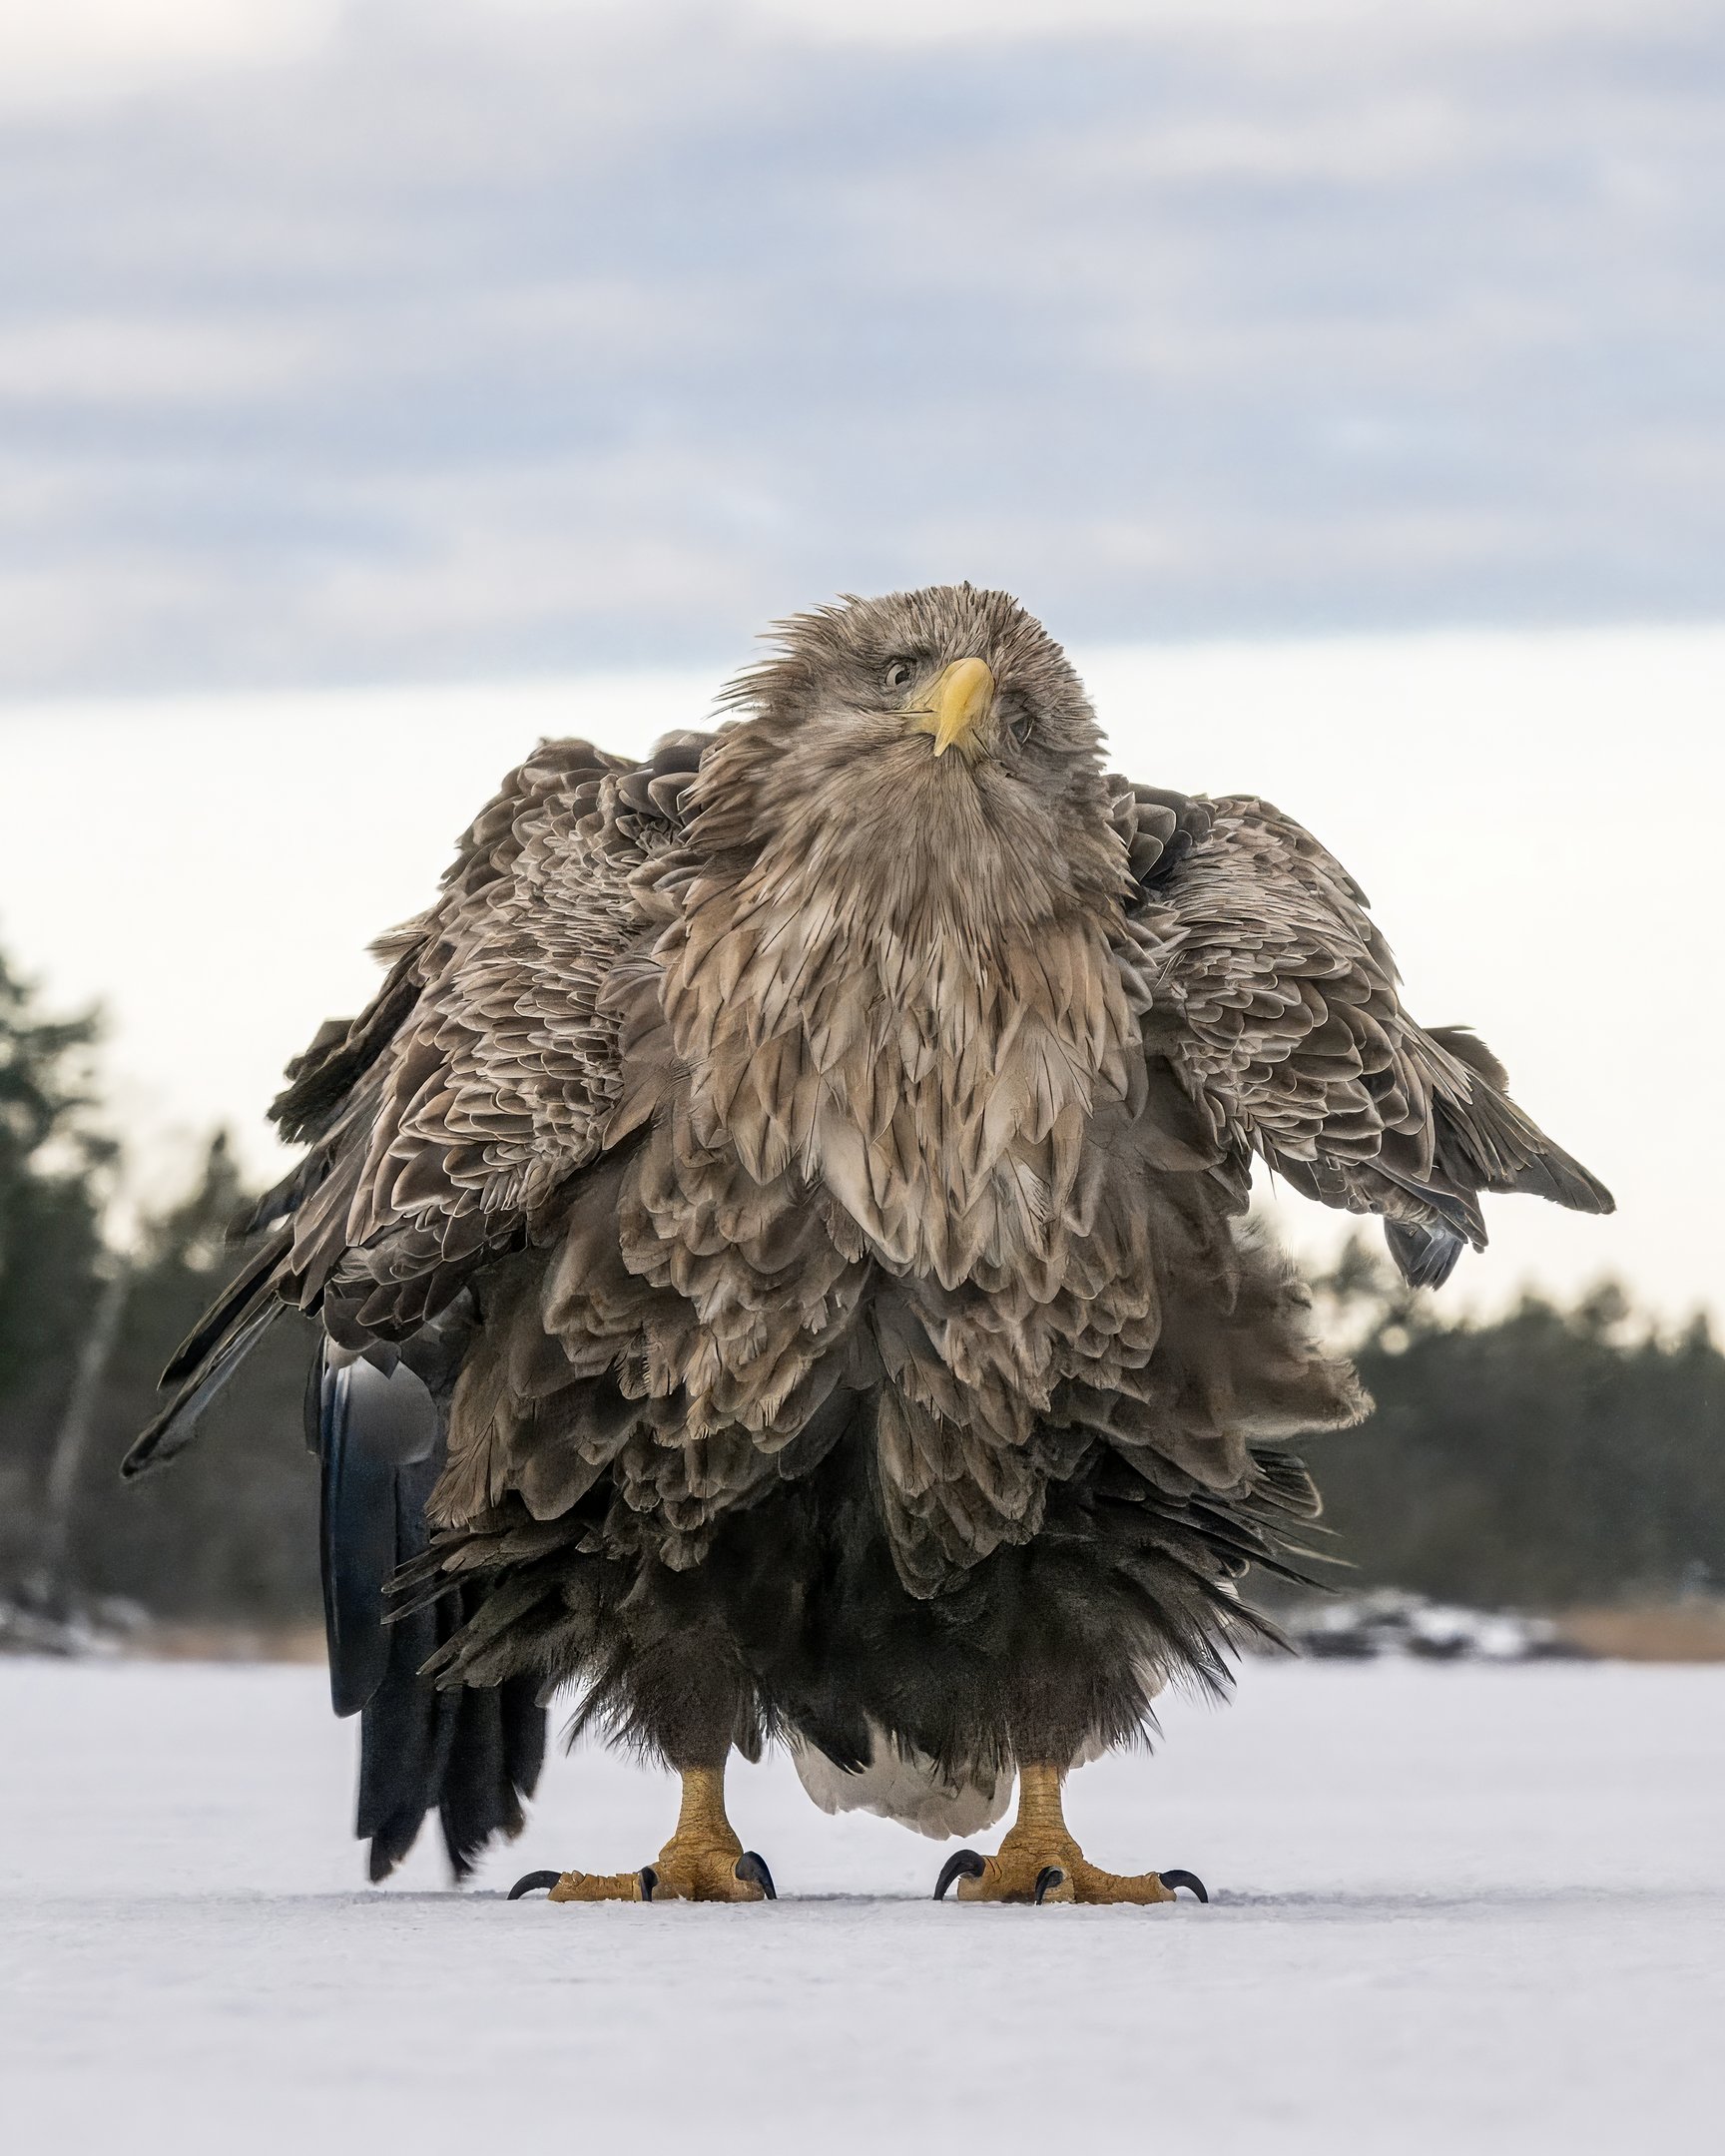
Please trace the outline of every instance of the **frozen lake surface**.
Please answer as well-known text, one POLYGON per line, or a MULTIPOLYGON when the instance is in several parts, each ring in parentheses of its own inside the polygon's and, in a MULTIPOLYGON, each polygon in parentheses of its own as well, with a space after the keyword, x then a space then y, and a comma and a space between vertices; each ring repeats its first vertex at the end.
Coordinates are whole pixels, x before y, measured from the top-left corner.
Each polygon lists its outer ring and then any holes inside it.
POLYGON ((1340 2152, 1631 2151, 1712 2147, 1725 2094, 1725 1668, 1250 1665, 1228 1711, 1175 1702, 1158 1756, 1109 1759, 1074 1778, 1067 1813, 1092 1858, 1117 1869, 1185 1865, 1210 1883, 1211 1907, 1012 1909, 927 1900, 944 1848, 867 1818, 827 1819, 808 1804, 783 1758, 732 1771, 731 1810, 745 1842, 769 1857, 783 1897, 776 1906, 507 1904, 502 1889, 528 1868, 632 1868, 659 1848, 675 1808, 670 1784, 602 1754, 554 1755, 529 1831, 460 1895, 443 1890, 436 1853, 421 1848, 398 1883, 366 1890, 347 1831, 353 1730, 330 1720, 316 1670, 0 1662, 0 2141, 13 2156, 174 2156, 579 2150, 1094 2150, 1340 2152))

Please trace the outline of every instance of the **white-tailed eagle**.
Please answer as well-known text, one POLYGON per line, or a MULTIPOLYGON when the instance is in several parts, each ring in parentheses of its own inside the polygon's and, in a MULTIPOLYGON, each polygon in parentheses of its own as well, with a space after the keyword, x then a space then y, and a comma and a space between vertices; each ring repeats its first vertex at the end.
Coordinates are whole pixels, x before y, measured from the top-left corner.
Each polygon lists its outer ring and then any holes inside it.
POLYGON ((1010 596, 959 586, 844 603, 786 624, 774 655, 728 691, 729 724, 667 739, 644 765, 569 740, 543 743, 472 824, 432 906, 380 943, 388 974, 367 1011, 318 1033, 273 1112, 306 1155, 259 1216, 269 1239, 169 1368, 179 1394, 129 1456, 130 1472, 171 1456, 251 1343, 284 1306, 311 1313, 324 1334, 312 1425, 323 1468, 324 1562, 336 1706, 365 1713, 359 1824, 380 1877, 436 1809, 458 1871, 494 1832, 516 1829, 543 1750, 544 1701, 570 1686, 583 1721, 645 1747, 684 1778, 678 1832, 639 1872, 534 1876, 557 1899, 763 1896, 772 1881, 724 1816, 726 1759, 785 1740, 818 1803, 870 1806, 932 1833, 972 1833, 1000 1818, 1016 1775, 1020 1816, 996 1857, 951 1860, 965 1896, 1163 1900, 1187 1875, 1101 1873, 1064 1829, 1059 1782, 1072 1763, 1132 1737, 1169 1680, 1224 1681, 1228 1646, 1265 1628, 1235 1586, 1251 1565, 1278 1570, 1319 1501, 1289 1438, 1356 1420, 1367 1406, 1352 1368, 1313 1340, 1303 1287, 1244 1220, 1254 1159, 1321 1203, 1380 1216, 1406 1279, 1435 1286, 1484 1233, 1479 1194, 1523 1191, 1590 1213, 1612 1201, 1507 1098, 1502 1069, 1471 1034, 1417 1025, 1358 885, 1308 831, 1259 799, 1193 800, 1106 774, 1095 716, 1064 654, 1010 596))

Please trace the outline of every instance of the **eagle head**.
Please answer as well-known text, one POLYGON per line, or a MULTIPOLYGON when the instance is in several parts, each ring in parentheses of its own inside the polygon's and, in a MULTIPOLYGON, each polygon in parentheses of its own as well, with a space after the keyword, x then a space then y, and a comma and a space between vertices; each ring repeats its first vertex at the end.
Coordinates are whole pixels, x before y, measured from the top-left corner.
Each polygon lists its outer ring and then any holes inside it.
POLYGON ((732 813, 716 818, 758 849, 761 880, 841 912, 858 934, 929 939, 955 935, 979 952, 1073 910, 1112 912, 1121 888, 1123 862, 1108 816, 1098 722, 1073 667, 1047 631, 1010 594, 960 584, 838 602, 780 623, 773 655, 732 684, 723 701, 742 718, 708 768, 701 803, 732 797, 732 813))

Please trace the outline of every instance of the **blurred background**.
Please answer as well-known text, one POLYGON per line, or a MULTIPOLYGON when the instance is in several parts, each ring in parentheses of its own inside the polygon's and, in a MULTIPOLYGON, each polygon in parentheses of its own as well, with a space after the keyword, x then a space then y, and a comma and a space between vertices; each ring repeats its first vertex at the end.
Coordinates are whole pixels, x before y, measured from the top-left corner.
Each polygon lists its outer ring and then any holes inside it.
POLYGON ((1715 815, 1725 654, 1725 20, 1700 0, 25 0, 0 11, 0 1580, 16 1641, 65 1639, 68 1612, 166 1644, 284 1648, 315 1620, 314 1480, 297 1432, 306 1340, 282 1335, 173 1475, 122 1493, 114 1471, 167 1353, 233 1258, 221 1238, 243 1195, 280 1170, 262 1115, 286 1058, 370 991, 369 937, 423 903, 457 830, 539 734, 579 731, 621 751, 697 723, 767 622, 836 593, 964 578, 1010 586, 1075 653, 1124 771, 1155 784, 1266 793, 1317 830, 1365 881, 1427 1019, 1477 1023, 1529 1109, 1618 1192, 1609 1223, 1498 1204, 1491 1252, 1415 1309, 1342 1225, 1276 1209, 1382 1404, 1373 1423, 1312 1448, 1353 1584, 1559 1617, 1561 1639, 1628 1652, 1725 1653, 1722 1174, 1709 1123, 1722 1059, 1715 815))

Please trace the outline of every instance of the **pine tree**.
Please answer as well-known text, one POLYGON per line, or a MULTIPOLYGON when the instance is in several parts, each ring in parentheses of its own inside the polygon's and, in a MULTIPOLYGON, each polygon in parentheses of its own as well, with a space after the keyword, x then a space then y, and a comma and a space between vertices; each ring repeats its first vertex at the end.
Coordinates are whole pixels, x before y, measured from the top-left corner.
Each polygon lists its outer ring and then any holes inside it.
POLYGON ((1725 1586, 1725 1360, 1701 1318, 1673 1341, 1637 1318, 1620 1286, 1606 1282, 1567 1312, 1534 1295, 1494 1322, 1443 1324, 1429 1297, 1412 1310, 1395 1289, 1386 1265, 1359 1239, 1326 1285, 1332 1308, 1353 1315, 1361 1372, 1378 1406, 1360 1429, 1310 1440, 1306 1451, 1325 1496, 1331 1550, 1356 1568, 1337 1577, 1343 1586, 1396 1585, 1458 1601, 1534 1609, 1624 1598, 1660 1599, 1699 1585, 1725 1586))
POLYGON ((78 1487, 69 1564, 85 1594, 125 1596, 164 1619, 201 1624, 297 1625, 314 1621, 318 1607, 315 1467, 303 1441, 302 1400, 311 1342, 307 1325, 285 1314, 208 1415, 198 1443, 168 1470, 137 1483, 121 1484, 117 1461, 158 1404, 157 1377, 168 1356, 246 1254, 228 1235, 251 1206, 227 1139, 220 1134, 211 1142, 199 1182, 186 1200, 146 1226, 129 1267, 125 1316, 104 1384, 78 1487))
POLYGON ((93 1124, 89 1059, 99 1028, 95 1013, 54 1020, 42 1014, 35 991, 0 954, 0 1580, 23 1577, 34 1554, 48 1460, 100 1292, 104 1182, 116 1151, 93 1124))

